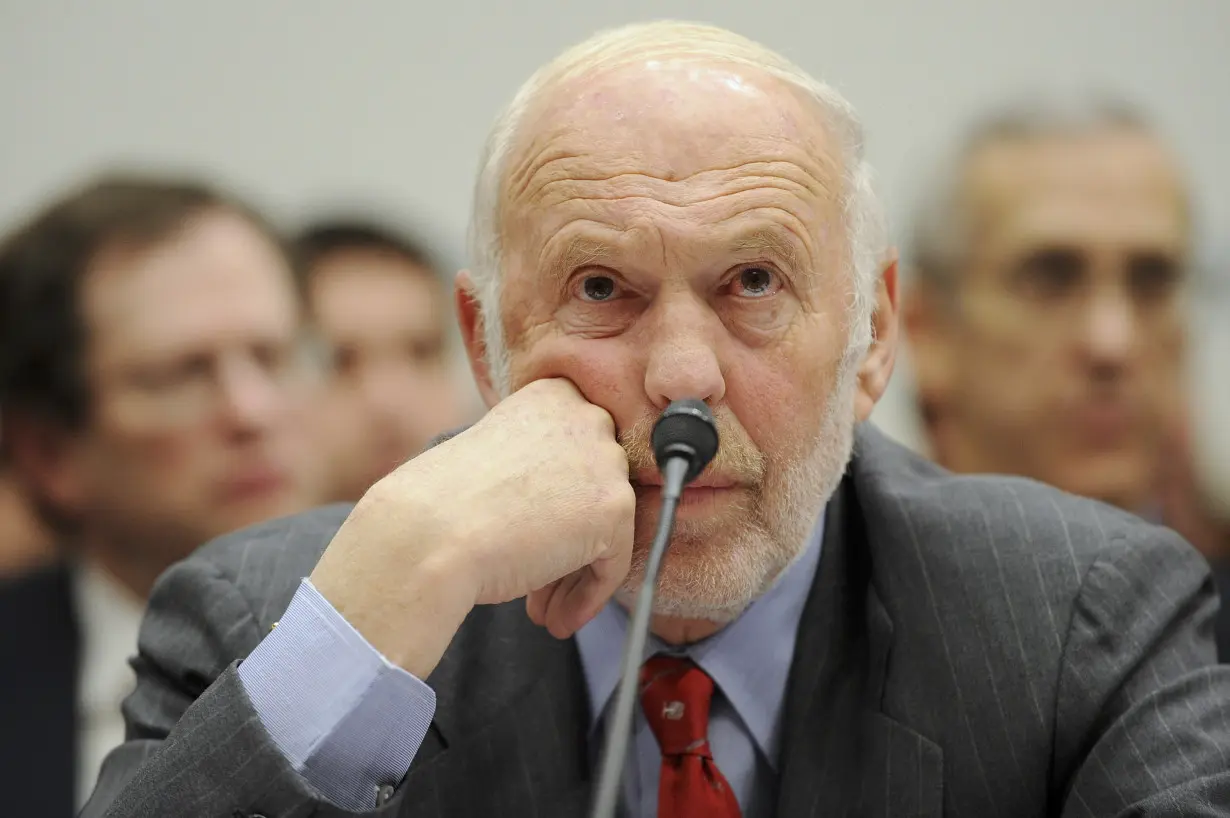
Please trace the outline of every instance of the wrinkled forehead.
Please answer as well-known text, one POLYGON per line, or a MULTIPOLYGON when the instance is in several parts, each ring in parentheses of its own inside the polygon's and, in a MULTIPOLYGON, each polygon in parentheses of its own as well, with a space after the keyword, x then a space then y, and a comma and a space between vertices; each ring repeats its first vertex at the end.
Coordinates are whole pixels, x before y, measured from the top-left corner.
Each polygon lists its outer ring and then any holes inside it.
POLYGON ((546 90, 531 106, 522 121, 502 179, 501 210, 531 218, 543 186, 560 179, 623 180, 636 175, 667 182, 686 181, 706 173, 754 165, 805 178, 819 196, 837 206, 843 193, 840 142, 827 126, 819 103, 785 82, 751 67, 682 59, 653 59, 585 73, 546 90))

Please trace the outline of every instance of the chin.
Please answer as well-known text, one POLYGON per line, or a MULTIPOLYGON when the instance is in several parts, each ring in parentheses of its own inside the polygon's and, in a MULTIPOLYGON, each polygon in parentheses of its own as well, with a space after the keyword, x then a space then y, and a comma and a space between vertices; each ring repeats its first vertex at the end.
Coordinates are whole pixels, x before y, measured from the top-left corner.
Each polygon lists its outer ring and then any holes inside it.
MULTIPOLYGON (((655 615, 681 619, 701 620, 723 624, 732 621, 769 588, 786 567, 799 556, 806 544, 806 540, 786 546, 748 522, 744 521, 709 518, 703 521, 688 520, 677 523, 675 532, 662 564, 653 611, 655 615)), ((630 572, 616 599, 627 607, 633 606, 644 578, 649 546, 637 544, 630 572)))
POLYGON ((224 509, 220 515, 220 526, 224 529, 218 533, 227 533, 259 523, 293 514, 304 509, 298 493, 288 484, 278 489, 233 499, 224 509))
POLYGON ((1086 462, 1078 464, 1068 472, 1065 479, 1055 481, 1057 485, 1074 494, 1096 499, 1136 513, 1143 511, 1148 505, 1156 500, 1150 478, 1151 470, 1146 464, 1146 458, 1137 452, 1117 452, 1089 458, 1086 462))

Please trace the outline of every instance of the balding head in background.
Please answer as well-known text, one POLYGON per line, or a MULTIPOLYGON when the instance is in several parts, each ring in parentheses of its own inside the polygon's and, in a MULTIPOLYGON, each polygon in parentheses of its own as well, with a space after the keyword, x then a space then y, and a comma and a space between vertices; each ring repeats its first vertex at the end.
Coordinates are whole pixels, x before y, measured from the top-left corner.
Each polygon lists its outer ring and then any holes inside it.
POLYGON ((1136 511, 1146 511, 1154 499, 1154 480, 1182 394, 1186 323, 1183 298, 1190 244, 1189 203, 1179 172, 1164 144, 1141 116, 1121 104, 1043 104, 1016 105, 989 117, 972 130, 919 208, 911 250, 914 278, 903 308, 916 368, 920 404, 936 459, 957 471, 1020 474, 1136 511))

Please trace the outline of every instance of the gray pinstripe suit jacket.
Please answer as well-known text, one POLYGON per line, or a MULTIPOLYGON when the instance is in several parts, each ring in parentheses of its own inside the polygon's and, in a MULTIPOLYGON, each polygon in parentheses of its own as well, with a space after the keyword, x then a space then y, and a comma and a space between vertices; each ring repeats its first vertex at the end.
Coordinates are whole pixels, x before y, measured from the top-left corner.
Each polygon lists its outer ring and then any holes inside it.
MULTIPOLYGON (((803 617, 787 695, 777 814, 791 818, 853 816, 1230 816, 1230 667, 1215 667, 1212 627, 1216 602, 1205 561, 1175 535, 1115 510, 1022 480, 954 477, 898 447, 872 428, 862 428, 850 470, 829 510, 822 562, 803 617)), ((348 511, 331 507, 222 538, 164 575, 155 591, 140 639, 137 689, 125 705, 129 739, 109 757, 85 816, 138 816, 340 816, 287 767, 247 700, 233 668, 268 632, 348 511)), ((591 786, 585 742, 587 701, 576 649, 530 625, 520 604, 475 609, 429 681, 438 693, 437 717, 396 798, 371 814, 404 818, 582 817, 591 786)))

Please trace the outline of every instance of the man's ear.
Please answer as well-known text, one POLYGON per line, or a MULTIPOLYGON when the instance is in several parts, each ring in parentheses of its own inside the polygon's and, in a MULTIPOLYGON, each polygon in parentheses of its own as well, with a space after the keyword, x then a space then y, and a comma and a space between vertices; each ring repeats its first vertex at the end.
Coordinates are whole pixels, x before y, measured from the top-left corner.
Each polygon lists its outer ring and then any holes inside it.
POLYGON ((482 307, 477 296, 477 289, 468 270, 462 270, 457 274, 455 282, 455 302, 460 329, 472 373, 481 397, 488 408, 495 406, 501 397, 492 380, 485 340, 485 322, 482 307))
POLYGON ((951 294, 941 290, 939 285, 915 276, 912 284, 902 296, 902 320, 910 348, 912 368, 917 390, 919 406, 928 417, 949 401, 954 386, 955 362, 951 294))
POLYGON ((86 497, 86 486, 83 468, 83 443, 80 435, 56 422, 23 412, 14 412, 3 415, 3 426, 5 445, 12 469, 17 478, 30 489, 31 494, 55 509, 59 513, 71 514, 82 506, 86 497))
POLYGON ((873 337, 872 343, 864 357, 858 372, 858 388, 855 401, 856 418, 861 422, 866 420, 886 390, 894 367, 899 336, 898 317, 898 266, 897 253, 895 249, 889 253, 876 285, 874 309, 871 318, 873 337))

